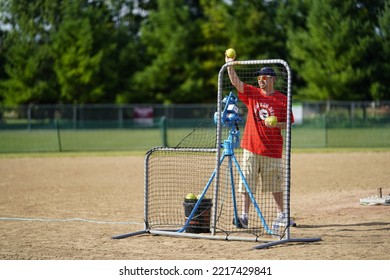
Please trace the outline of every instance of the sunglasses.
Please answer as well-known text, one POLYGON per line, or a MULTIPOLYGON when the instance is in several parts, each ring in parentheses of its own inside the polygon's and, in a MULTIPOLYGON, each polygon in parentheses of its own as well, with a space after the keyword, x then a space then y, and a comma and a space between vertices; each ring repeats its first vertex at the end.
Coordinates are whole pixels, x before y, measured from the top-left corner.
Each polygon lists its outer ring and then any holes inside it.
POLYGON ((256 78, 260 81, 263 80, 266 80, 272 77, 273 76, 267 75, 261 75, 256 78))

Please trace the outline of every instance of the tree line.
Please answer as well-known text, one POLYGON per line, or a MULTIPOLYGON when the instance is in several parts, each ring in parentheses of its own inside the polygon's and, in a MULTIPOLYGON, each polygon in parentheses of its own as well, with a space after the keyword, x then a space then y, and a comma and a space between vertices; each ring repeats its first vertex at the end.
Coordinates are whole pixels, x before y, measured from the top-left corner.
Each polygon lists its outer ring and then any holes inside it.
POLYGON ((224 62, 224 51, 231 46, 236 49, 240 60, 279 58, 288 61, 293 73, 293 92, 295 100, 390 100, 390 0, 161 0, 1 0, 0 5, 0 105, 72 103, 76 104, 99 103, 199 103, 213 101, 217 90, 217 75, 224 62))

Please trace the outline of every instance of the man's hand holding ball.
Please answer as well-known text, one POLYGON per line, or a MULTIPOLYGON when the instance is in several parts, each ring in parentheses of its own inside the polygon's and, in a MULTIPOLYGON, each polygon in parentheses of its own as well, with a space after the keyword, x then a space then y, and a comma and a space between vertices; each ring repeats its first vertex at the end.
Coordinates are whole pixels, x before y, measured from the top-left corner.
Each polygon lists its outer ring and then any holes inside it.
POLYGON ((265 121, 265 125, 270 128, 272 128, 276 126, 278 122, 277 117, 275 116, 270 116, 266 118, 265 121))

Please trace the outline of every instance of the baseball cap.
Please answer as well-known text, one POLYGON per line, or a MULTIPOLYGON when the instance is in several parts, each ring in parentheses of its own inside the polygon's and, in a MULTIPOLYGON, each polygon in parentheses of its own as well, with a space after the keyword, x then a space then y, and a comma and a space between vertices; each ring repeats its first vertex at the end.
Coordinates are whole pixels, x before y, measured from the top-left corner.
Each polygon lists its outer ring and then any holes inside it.
POLYGON ((257 76, 259 76, 263 75, 276 77, 276 74, 274 70, 270 67, 264 67, 259 70, 255 72, 256 77, 257 76))

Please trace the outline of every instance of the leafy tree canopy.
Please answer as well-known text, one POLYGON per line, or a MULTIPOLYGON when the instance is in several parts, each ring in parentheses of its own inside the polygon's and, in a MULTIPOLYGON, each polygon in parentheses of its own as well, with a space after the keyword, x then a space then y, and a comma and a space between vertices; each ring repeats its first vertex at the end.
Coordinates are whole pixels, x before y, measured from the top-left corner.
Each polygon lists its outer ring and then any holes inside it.
POLYGON ((235 48, 240 59, 257 59, 280 58, 288 62, 293 71, 293 92, 295 100, 379 100, 390 99, 390 82, 387 76, 390 68, 390 41, 389 37, 390 15, 389 0, 233 0, 229 1, 205 0, 38 0, 2 0, 0 5, 0 104, 11 105, 33 103, 180 103, 209 102, 215 99, 217 88, 217 75, 224 62, 224 50, 230 47, 235 48))

